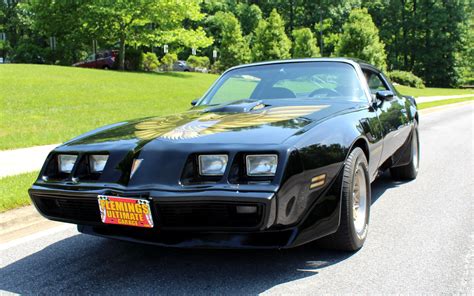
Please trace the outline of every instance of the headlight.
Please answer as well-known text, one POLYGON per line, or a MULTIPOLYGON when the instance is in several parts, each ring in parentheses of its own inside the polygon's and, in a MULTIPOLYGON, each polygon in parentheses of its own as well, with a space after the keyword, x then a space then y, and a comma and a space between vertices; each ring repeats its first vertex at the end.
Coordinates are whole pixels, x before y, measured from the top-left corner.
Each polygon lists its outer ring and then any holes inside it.
POLYGON ((98 173, 102 172, 105 166, 108 159, 108 155, 90 155, 89 157, 90 169, 92 173, 98 173))
POLYGON ((224 174, 227 164, 228 160, 228 156, 226 155, 199 155, 199 171, 200 175, 209 176, 220 176, 224 174))
POLYGON ((59 171, 63 173, 71 173, 77 159, 77 155, 73 155, 62 154, 58 155, 59 171))
POLYGON ((275 174, 278 162, 278 155, 246 155, 246 167, 248 176, 274 176, 275 174))

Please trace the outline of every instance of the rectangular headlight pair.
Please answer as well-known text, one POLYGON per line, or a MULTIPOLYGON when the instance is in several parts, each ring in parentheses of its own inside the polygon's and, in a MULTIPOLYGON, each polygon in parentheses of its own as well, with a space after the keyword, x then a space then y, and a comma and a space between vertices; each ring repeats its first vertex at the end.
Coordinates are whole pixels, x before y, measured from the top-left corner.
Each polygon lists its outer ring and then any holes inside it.
MULTIPOLYGON (((70 154, 59 154, 58 157, 58 161, 59 171, 62 173, 71 173, 72 170, 77 160, 78 156, 70 154)), ((108 155, 89 155, 89 159, 90 169, 92 173, 98 173, 102 172, 105 166, 108 159, 108 155)))
MULTIPOLYGON (((278 156, 274 154, 268 154, 266 155, 246 155, 246 170, 248 176, 274 176, 275 174, 278 162, 278 156)), ((207 176, 222 176, 226 169, 228 161, 228 156, 224 154, 222 155, 199 155, 199 171, 200 175, 207 176)))

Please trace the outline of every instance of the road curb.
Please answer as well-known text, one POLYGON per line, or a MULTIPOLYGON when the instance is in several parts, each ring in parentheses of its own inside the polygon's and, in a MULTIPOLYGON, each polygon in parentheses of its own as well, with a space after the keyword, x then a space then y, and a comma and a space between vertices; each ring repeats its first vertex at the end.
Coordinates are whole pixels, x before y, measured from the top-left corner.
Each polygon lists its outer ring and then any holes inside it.
POLYGON ((13 228, 15 225, 24 224, 28 224, 41 218, 43 218, 36 210, 33 205, 14 209, 1 213, 0 214, 0 233, 4 232, 7 229, 13 228))
POLYGON ((37 210, 32 206, 27 206, 25 207, 19 208, 0 213, 0 243, 4 243, 8 241, 12 240, 16 238, 20 235, 31 232, 31 230, 46 229, 58 225, 58 223, 50 221, 45 218, 39 214, 37 210))

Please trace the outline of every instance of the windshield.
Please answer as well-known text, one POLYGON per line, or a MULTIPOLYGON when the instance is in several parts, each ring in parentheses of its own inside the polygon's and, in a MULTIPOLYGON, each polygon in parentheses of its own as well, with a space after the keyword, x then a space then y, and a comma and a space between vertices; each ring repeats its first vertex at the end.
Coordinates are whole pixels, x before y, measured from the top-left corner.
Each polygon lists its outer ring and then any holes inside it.
POLYGON ((368 102, 355 70, 350 64, 338 62, 305 62, 303 63, 287 63, 253 66, 236 69, 226 73, 204 98, 201 104, 210 105, 222 104, 244 99, 257 100, 286 99, 331 100, 339 100, 359 102, 368 102))

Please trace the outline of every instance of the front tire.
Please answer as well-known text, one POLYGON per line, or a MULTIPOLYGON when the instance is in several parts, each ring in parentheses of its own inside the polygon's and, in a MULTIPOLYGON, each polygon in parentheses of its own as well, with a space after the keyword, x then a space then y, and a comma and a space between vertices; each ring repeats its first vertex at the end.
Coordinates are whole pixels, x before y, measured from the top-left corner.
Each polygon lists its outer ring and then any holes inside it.
POLYGON ((418 172, 419 166, 419 162, 420 150, 419 145, 418 130, 416 124, 412 135, 411 144, 411 148, 408 152, 411 154, 411 158, 410 162, 406 165, 398 167, 394 167, 390 168, 390 172, 393 179, 398 180, 412 180, 416 179, 418 172))
POLYGON ((358 251, 363 245, 367 235, 370 212, 371 198, 371 194, 367 159, 361 148, 357 147, 351 151, 346 161, 344 168, 342 184, 341 209, 341 215, 340 224, 337 232, 329 236, 325 240, 325 245, 333 249, 348 251, 358 251))

